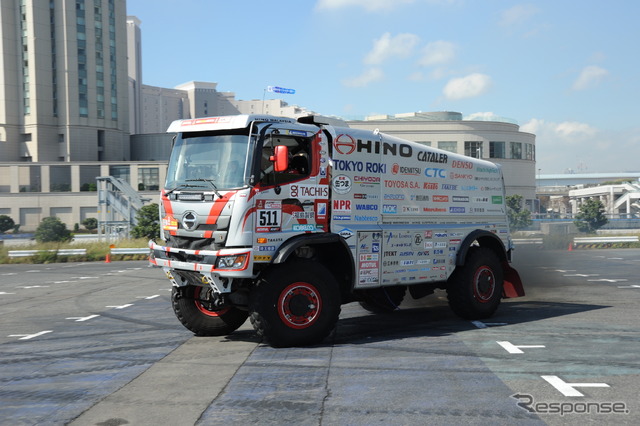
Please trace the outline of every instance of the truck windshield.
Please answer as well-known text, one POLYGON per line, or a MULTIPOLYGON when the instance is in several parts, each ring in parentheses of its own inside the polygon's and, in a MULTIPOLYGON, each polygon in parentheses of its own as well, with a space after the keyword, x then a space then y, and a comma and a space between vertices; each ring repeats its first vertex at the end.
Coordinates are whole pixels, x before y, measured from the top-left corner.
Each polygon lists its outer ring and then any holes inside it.
POLYGON ((166 189, 175 189, 182 186, 187 188, 200 187, 210 190, 211 185, 194 181, 211 182, 220 190, 239 188, 246 185, 246 163, 249 140, 247 135, 218 134, 201 132, 179 134, 173 148, 167 172, 166 189))

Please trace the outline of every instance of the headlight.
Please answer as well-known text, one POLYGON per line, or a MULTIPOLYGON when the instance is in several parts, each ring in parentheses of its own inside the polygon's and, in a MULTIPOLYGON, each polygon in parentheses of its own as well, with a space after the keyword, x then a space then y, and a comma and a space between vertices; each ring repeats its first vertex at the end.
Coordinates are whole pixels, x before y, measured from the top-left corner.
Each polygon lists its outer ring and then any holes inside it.
POLYGON ((246 268, 248 262, 249 256, 246 252, 241 254, 222 256, 218 257, 216 267, 216 269, 237 270, 241 270, 246 268))

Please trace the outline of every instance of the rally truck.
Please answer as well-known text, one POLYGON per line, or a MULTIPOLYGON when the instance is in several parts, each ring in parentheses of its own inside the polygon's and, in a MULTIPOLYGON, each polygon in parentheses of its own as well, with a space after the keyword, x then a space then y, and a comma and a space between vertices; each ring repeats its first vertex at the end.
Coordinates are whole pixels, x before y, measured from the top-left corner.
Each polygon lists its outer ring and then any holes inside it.
POLYGON ((463 319, 489 318, 496 310, 502 298, 524 295, 518 273, 510 266, 512 246, 506 212, 504 182, 498 165, 372 131, 353 129, 336 119, 312 115, 296 119, 263 115, 237 115, 173 121, 167 132, 175 134, 166 181, 160 196, 161 243, 150 241, 151 263, 163 269, 172 284, 172 305, 179 322, 198 336, 218 336, 232 333, 249 318, 258 335, 274 347, 318 344, 334 330, 343 304, 358 301, 366 310, 377 313, 397 310, 407 292, 414 298, 424 297, 439 289, 446 290, 451 309, 463 319))

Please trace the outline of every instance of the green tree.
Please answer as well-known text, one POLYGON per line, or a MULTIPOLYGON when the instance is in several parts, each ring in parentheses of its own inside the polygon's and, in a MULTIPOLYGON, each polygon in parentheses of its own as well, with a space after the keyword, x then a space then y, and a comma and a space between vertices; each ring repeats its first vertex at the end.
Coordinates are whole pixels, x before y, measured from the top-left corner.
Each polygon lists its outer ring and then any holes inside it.
POLYGON ((141 208, 137 213, 136 217, 138 224, 132 229, 131 234, 134 238, 144 238, 153 239, 160 236, 159 207, 157 203, 152 203, 141 208))
POLYGON ((71 233, 60 219, 56 217, 47 217, 42 220, 35 233, 35 240, 41 243, 46 242, 61 242, 68 241, 72 239, 71 233))
POLYGON ((15 223, 12 218, 6 215, 0 215, 0 233, 4 233, 9 230, 14 228, 15 224, 15 223))
POLYGON ((507 214, 511 230, 518 230, 526 228, 532 223, 530 211, 523 208, 523 196, 515 194, 517 195, 506 196, 507 214))
POLYGON ((576 215, 574 223, 580 232, 593 233, 600 228, 609 222, 604 213, 605 211, 604 206, 600 200, 588 199, 580 205, 580 212, 576 215))
POLYGON ((98 224, 98 220, 95 218, 90 218, 92 217, 88 218, 87 218, 82 221, 82 225, 88 230, 93 230, 97 229, 98 224))

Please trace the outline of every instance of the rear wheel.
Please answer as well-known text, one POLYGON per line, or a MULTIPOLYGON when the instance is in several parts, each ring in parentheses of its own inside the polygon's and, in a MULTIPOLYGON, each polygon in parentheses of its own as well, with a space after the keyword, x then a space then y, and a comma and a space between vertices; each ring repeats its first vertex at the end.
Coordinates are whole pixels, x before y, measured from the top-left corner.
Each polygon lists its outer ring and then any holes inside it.
POLYGON ((366 310, 373 313, 386 313, 391 312, 397 309, 403 300, 406 292, 406 286, 397 286, 393 287, 385 287, 367 290, 362 291, 362 300, 358 303, 366 310))
POLYGON ((241 326, 246 320, 249 313, 232 306, 221 307, 215 307, 214 302, 213 291, 209 287, 189 286, 178 288, 174 287, 172 291, 172 305, 175 313, 180 322, 188 329, 197 335, 202 336, 218 336, 227 335, 231 333, 241 326))
POLYGON ((478 319, 487 318, 493 315, 500 303, 503 291, 503 271, 497 255, 491 250, 487 248, 474 248, 470 250, 464 265, 458 268, 449 279, 447 287, 447 293, 450 307, 459 316, 466 319, 478 319))
POLYGON ((251 321, 257 333, 274 347, 307 345, 321 342, 334 328, 339 316, 341 302, 338 284, 332 274, 322 266, 310 261, 295 261, 284 265, 278 265, 266 272, 263 278, 253 290, 250 297, 251 321))

